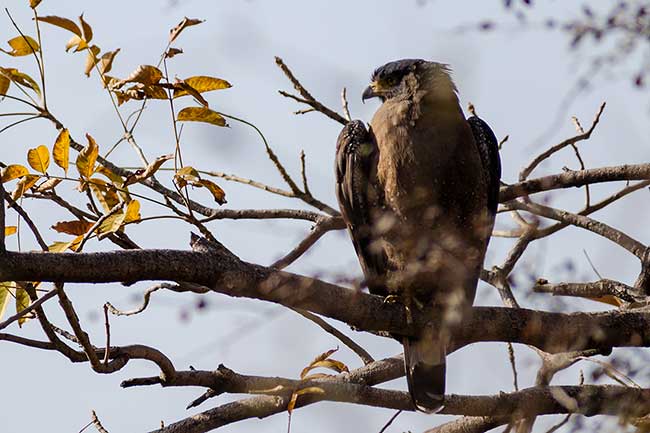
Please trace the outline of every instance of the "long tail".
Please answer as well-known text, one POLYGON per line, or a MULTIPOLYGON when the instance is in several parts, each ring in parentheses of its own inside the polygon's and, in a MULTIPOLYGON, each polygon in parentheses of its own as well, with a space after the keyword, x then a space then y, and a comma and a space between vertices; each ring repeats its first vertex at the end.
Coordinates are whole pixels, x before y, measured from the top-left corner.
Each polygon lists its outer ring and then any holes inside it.
POLYGON ((445 373, 446 339, 437 331, 429 328, 424 334, 416 338, 406 336, 403 340, 405 363, 405 369, 409 391, 415 406, 419 410, 430 413, 440 410, 443 404, 445 389, 445 373))

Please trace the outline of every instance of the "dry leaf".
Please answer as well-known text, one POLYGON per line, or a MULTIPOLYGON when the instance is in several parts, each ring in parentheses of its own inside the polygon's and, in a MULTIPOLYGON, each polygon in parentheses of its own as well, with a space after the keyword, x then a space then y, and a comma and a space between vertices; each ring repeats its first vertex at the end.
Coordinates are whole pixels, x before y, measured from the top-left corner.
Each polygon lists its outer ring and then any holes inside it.
POLYGON ((30 0, 30 6, 33 10, 34 9, 40 4, 42 0, 30 0))
MULTIPOLYGON (((226 89, 231 87, 231 84, 225 80, 218 78, 206 76, 192 76, 181 81, 197 91, 201 93, 216 90, 226 89)), ((191 93, 184 89, 174 90, 173 98, 176 98, 191 93)))
POLYGON ((180 34, 185 28, 196 25, 200 24, 205 21, 198 19, 192 19, 186 17, 176 26, 170 30, 169 43, 173 42, 180 34))
POLYGON ((175 173, 174 177, 174 181, 179 188, 183 188, 189 183, 191 183, 200 180, 200 176, 198 172, 194 168, 190 166, 185 166, 180 169, 175 173))
POLYGON ((71 32, 80 37, 82 37, 82 33, 81 31, 75 22, 67 18, 55 16, 44 16, 42 17, 38 17, 37 20, 43 22, 65 29, 71 32))
POLYGON ((62 179, 58 178, 51 178, 39 185, 35 190, 37 192, 41 193, 46 191, 53 190, 58 184, 62 182, 62 179))
POLYGON ((25 176, 29 173, 28 169, 22 165, 17 164, 13 164, 4 168, 1 173, 1 183, 5 183, 14 179, 25 176))
POLYGON ((39 51, 39 46, 38 42, 29 36, 21 36, 16 37, 9 40, 8 43, 12 49, 12 51, 7 51, 0 48, 0 51, 15 57, 20 56, 26 56, 39 51))
MULTIPOLYGON (((16 314, 22 311, 30 305, 31 301, 27 292, 24 288, 19 288, 17 284, 15 291, 15 304, 16 314)), ((19 328, 23 324, 30 319, 30 315, 24 315, 18 319, 19 328)))
POLYGON ((85 134, 88 140, 88 145, 81 151, 77 157, 76 161, 76 165, 80 175, 82 178, 87 179, 92 175, 94 168, 95 163, 98 156, 99 149, 94 139, 89 134, 85 134))
POLYGON ((214 199, 218 204, 222 205, 227 203, 225 196, 225 192, 218 185, 213 182, 205 179, 201 179, 190 183, 195 186, 202 186, 207 188, 212 194, 214 199))
POLYGON ((17 226, 6 226, 4 230, 4 233, 5 237, 15 234, 17 231, 17 226))
MULTIPOLYGON (((120 51, 120 48, 117 48, 116 50, 104 53, 99 61, 99 70, 101 75, 108 73, 112 69, 112 65, 115 57, 120 51)), ((106 78, 112 78, 115 82, 119 82, 119 80, 111 77, 106 78)), ((104 83, 105 85, 109 84, 105 79, 104 83)), ((109 86, 110 89, 110 84, 109 86)))
POLYGON ((41 92, 40 88, 36 82, 33 78, 26 74, 21 72, 14 68, 4 68, 0 67, 0 76, 3 76, 21 86, 29 88, 33 90, 40 98, 41 92))
POLYGON ((294 392, 288 405, 287 408, 288 413, 291 414, 295 407, 297 400, 298 396, 306 394, 323 394, 326 392, 322 388, 318 387, 307 387, 294 392))
POLYGON ((131 175, 125 179, 123 186, 125 187, 132 184, 139 182, 148 178, 152 176, 162 165, 166 161, 174 159, 173 153, 168 155, 164 155, 157 158, 152 162, 144 169, 140 169, 135 172, 131 175))
POLYGON ((65 221, 57 222, 55 225, 51 226, 52 229, 60 233, 70 234, 76 236, 83 235, 89 231, 94 224, 91 222, 79 220, 72 221, 65 221))
POLYGON ((41 145, 36 148, 29 149, 28 152, 27 157, 29 165, 35 170, 43 174, 45 174, 49 165, 50 160, 49 155, 49 151, 47 147, 43 145, 41 145))
POLYGON ((52 151, 54 161, 59 167, 63 168, 66 176, 69 165, 70 134, 68 129, 62 129, 56 139, 52 151))
POLYGON ((95 66, 97 64, 98 60, 96 56, 100 53, 100 48, 96 45, 92 45, 87 51, 87 55, 84 69, 84 73, 88 78, 92 70, 95 66))
POLYGON ((150 85, 158 83, 163 77, 162 71, 160 71, 157 67, 149 65, 140 65, 137 69, 130 74, 124 81, 126 83, 132 82, 139 83, 146 85, 150 85))
POLYGON ((226 126, 226 122, 224 118, 218 113, 208 108, 204 107, 187 107, 179 111, 177 121, 195 121, 207 123, 212 124, 218 126, 226 126))
POLYGON ((6 95, 9 89, 11 81, 10 79, 3 75, 0 75, 0 95, 6 95))
POLYGON ((74 52, 78 52, 87 48, 88 46, 87 42, 81 37, 76 35, 74 35, 67 43, 65 47, 66 51, 66 52, 73 48, 75 48, 74 52))
POLYGON ((19 199, 25 192, 35 185, 38 180, 40 179, 40 175, 26 175, 21 178, 17 184, 15 189, 12 194, 12 199, 15 201, 19 199))
POLYGON ((139 201, 134 199, 129 202, 124 213, 124 223, 139 221, 141 219, 140 210, 140 205, 139 201))
POLYGON ((48 251, 51 252, 62 253, 69 249, 75 252, 80 243, 83 239, 84 235, 80 235, 73 240, 68 242, 55 242, 48 246, 48 251))
POLYGON ((165 54, 166 58, 171 58, 179 54, 183 54, 183 50, 181 49, 170 47, 168 51, 165 54))
POLYGON ((115 186, 107 183, 100 179, 96 178, 89 179, 88 185, 102 206, 105 212, 109 212, 113 207, 120 203, 120 199, 115 186))
POLYGON ((83 38, 84 38, 86 42, 90 42, 92 40, 93 34, 91 26, 83 19, 83 13, 79 18, 79 22, 80 22, 83 34, 83 38))

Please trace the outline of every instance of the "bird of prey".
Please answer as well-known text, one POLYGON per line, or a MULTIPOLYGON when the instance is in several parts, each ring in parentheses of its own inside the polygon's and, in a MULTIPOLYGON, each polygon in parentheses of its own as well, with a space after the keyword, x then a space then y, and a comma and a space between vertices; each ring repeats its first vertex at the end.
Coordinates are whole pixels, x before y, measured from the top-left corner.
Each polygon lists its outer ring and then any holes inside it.
POLYGON ((405 59, 388 63, 374 71, 370 85, 363 93, 362 100, 377 97, 382 101, 368 128, 359 120, 348 122, 338 137, 336 155, 336 191, 342 215, 348 228, 370 292, 403 303, 409 318, 416 309, 430 314, 431 323, 407 337, 396 336, 404 345, 405 369, 409 390, 416 408, 428 412, 438 411, 444 403, 446 351, 455 328, 462 325, 463 318, 470 311, 497 209, 501 169, 496 138, 488 125, 475 115, 466 120, 459 103, 448 65, 417 59, 405 59))

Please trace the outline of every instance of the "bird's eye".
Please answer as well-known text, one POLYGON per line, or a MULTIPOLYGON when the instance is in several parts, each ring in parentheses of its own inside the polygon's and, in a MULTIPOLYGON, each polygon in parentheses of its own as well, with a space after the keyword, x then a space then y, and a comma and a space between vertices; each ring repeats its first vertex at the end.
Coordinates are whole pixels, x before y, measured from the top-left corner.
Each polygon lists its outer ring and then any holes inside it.
POLYGON ((390 76, 386 78, 386 84, 389 86, 395 86, 399 81, 398 77, 394 76, 390 76))

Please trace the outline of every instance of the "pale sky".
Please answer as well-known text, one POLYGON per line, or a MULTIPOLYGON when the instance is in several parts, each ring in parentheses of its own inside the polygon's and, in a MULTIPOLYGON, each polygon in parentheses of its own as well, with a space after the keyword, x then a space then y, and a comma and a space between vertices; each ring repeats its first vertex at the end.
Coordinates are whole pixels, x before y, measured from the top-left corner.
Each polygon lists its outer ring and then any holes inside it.
MULTIPOLYGON (((316 197, 334 206, 333 152, 340 125, 315 112, 298 116, 291 113, 302 108, 276 92, 292 88, 274 64, 274 56, 281 56, 315 97, 339 111, 341 89, 347 86, 352 116, 369 121, 378 103, 372 100, 362 106, 360 97, 373 69, 390 60, 418 57, 451 64, 463 107, 470 100, 499 137, 510 136, 502 151, 503 181, 514 182, 522 165, 542 150, 575 132, 569 116, 576 115, 587 126, 603 100, 608 106, 593 139, 581 145, 587 167, 643 162, 648 159, 648 98, 633 87, 627 76, 635 71, 630 64, 596 78, 593 88, 566 103, 562 101, 589 64, 589 53, 570 51, 566 34, 543 30, 540 25, 524 29, 503 12, 502 1, 382 0, 307 2, 282 0, 162 1, 61 2, 43 0, 38 13, 76 18, 81 12, 94 29, 94 42, 104 50, 120 49, 111 75, 124 77, 141 64, 155 64, 167 40, 168 30, 185 16, 207 20, 202 25, 187 29, 174 45, 185 51, 169 62, 172 76, 211 75, 229 80, 234 87, 206 95, 213 109, 244 118, 258 126, 292 174, 299 177, 298 152, 305 150, 311 189, 316 197), (489 33, 456 29, 488 18, 509 24, 505 28, 489 33)), ((134 317, 111 317, 112 345, 146 344, 164 351, 179 368, 215 369, 220 362, 242 374, 296 377, 315 356, 340 344, 335 339, 301 317, 281 307, 251 300, 234 300, 220 294, 198 295, 155 293, 147 311, 134 317), (195 304, 203 298, 208 307, 198 312, 195 304)), ((87 364, 70 365, 62 356, 5 343, 0 345, 4 395, 0 409, 4 432, 77 432, 88 422, 93 408, 111 433, 147 431, 241 397, 221 395, 188 412, 185 408, 203 389, 119 388, 122 379, 159 374, 151 363, 133 361, 118 373, 105 376, 93 373, 87 364)), ((43 24, 48 100, 53 111, 79 140, 89 132, 105 152, 120 136, 120 124, 95 74, 88 79, 83 74, 84 55, 63 52, 69 33, 43 24)), ((597 279, 582 253, 586 250, 602 276, 632 283, 638 272, 637 263, 620 248, 577 229, 569 229, 530 248, 520 268, 523 274, 559 282, 564 278, 597 279), (561 268, 570 259, 578 269, 570 275, 561 268)), ((231 121, 231 129, 188 123, 182 132, 185 162, 198 168, 233 173, 285 188, 253 130, 231 121)), ((290 250, 311 228, 306 222, 277 221, 221 221, 210 224, 217 238, 244 260, 267 265, 290 250)), ((492 394, 513 389, 505 344, 482 344, 462 349, 448 358, 448 393, 492 394)), ((394 411, 325 402, 295 411, 292 432, 377 432, 394 411)), ((68 292, 96 346, 105 344, 101 307, 106 300, 123 309, 135 306, 147 285, 70 285, 68 292)), ((304 257, 288 269, 297 273, 357 276, 361 273, 346 233, 329 233, 304 257)), ((134 135, 149 158, 172 152, 174 144, 167 102, 153 101, 134 135)), ((0 161, 24 164, 27 148, 53 143, 57 131, 45 120, 21 125, 0 135, 0 161)), ((187 249, 191 227, 161 220, 129 227, 127 232, 144 247, 187 249)), ((650 210, 642 191, 596 216, 648 243, 650 236, 643 214, 650 210)), ((300 202, 274 196, 242 185, 216 180, 228 193, 228 208, 303 208, 300 202)), ((66 238, 48 227, 69 216, 52 206, 25 201, 49 243, 66 238)), ((339 322, 337 326, 365 347, 377 359, 399 353, 402 347, 394 341, 352 331, 339 322)), ((419 432, 452 418, 404 412, 393 424, 388 432, 419 432)), ((221 428, 225 432, 285 432, 287 413, 261 420, 249 420, 221 428)), ((579 11, 582 1, 556 1, 534 8, 530 20, 541 22, 549 14, 566 20, 579 11)), ((536 356, 524 347, 517 347, 521 387, 533 385, 537 364, 536 356)), ((2 0, 26 34, 34 35, 28 0, 2 0)), ((538 169, 540 175, 578 167, 571 150, 566 150, 538 169)), ((514 292, 525 307, 553 306, 543 296, 527 296, 532 282, 523 277, 514 292)), ((584 203, 582 190, 553 194, 552 204, 576 211, 584 203)), ((502 261, 513 241, 497 239, 490 244, 486 268, 502 261)), ((14 59, 3 54, 0 65, 35 73, 30 56, 14 59)), ((128 144, 121 144, 112 160, 127 167, 139 163, 128 144)), ((5 331, 36 338, 45 338, 36 321, 19 328, 14 325, 5 331)), ((494 289, 481 284, 477 299, 482 304, 501 305, 494 289)), ((355 369, 361 362, 344 347, 335 356, 355 369)), ((17 35, 4 13, 0 41, 17 35)), ((555 383, 577 383, 577 367, 557 377, 555 383)), ((54 301, 46 308, 57 325, 65 323, 54 301)), ((21 237, 23 251, 37 248, 27 230, 21 237)), ((87 251, 112 249, 113 244, 90 242, 87 251)), ((143 215, 159 215, 166 210, 144 204, 143 215)), ((593 188, 594 197, 604 197, 613 187, 593 188)), ((584 302, 570 308, 601 309, 597 304, 584 302)), ((194 197, 212 206, 207 193, 195 192, 194 197)), ((403 379, 381 386, 405 389, 403 379)), ((502 228, 511 225, 506 215, 496 223, 502 228)), ((131 102, 122 109, 127 114, 139 105, 131 102)), ((59 190, 75 198, 71 185, 59 190)), ((14 224, 16 214, 9 212, 8 224, 14 224)), ((4 101, 0 113, 14 107, 4 101)), ((18 248, 13 237, 8 247, 18 248)))

